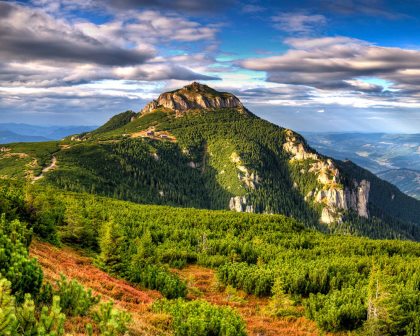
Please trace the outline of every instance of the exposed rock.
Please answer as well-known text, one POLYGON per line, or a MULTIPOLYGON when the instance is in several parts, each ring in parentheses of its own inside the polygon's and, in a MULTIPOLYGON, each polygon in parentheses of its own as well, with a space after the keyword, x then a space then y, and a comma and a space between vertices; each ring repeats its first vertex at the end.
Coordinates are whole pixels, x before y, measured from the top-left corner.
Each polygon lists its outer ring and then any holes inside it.
POLYGON ((247 212, 251 213, 255 212, 253 206, 247 204, 247 200, 246 196, 235 196, 230 199, 229 206, 230 210, 232 210, 238 212, 247 212))
POLYGON ((196 109, 207 109, 230 108, 239 108, 244 109, 243 105, 237 97, 231 94, 217 91, 205 85, 195 82, 175 91, 163 93, 155 100, 149 103, 142 109, 141 113, 149 113, 160 107, 172 110, 178 113, 189 110, 196 109))
MULTIPOLYGON (((324 204, 320 220, 323 223, 328 224, 341 221, 343 211, 352 210, 358 213, 359 216, 368 218, 368 205, 370 186, 369 181, 363 180, 359 182, 355 181, 352 186, 342 186, 340 179, 340 172, 332 160, 316 153, 308 146, 302 137, 290 130, 286 130, 286 142, 283 145, 283 149, 291 155, 291 161, 295 161, 311 160, 308 172, 315 174, 318 182, 324 186, 322 190, 314 190, 308 193, 305 197, 306 202, 312 199, 315 203, 324 204)), ((305 173, 302 168, 301 173, 305 173)))
POLYGON ((256 172, 251 172, 247 167, 242 164, 240 156, 235 152, 233 152, 230 157, 231 161, 236 164, 236 168, 239 170, 238 175, 238 179, 244 183, 248 188, 255 190, 261 181, 261 179, 256 172))
POLYGON ((324 207, 326 208, 323 208, 321 216, 320 221, 325 224, 331 224, 337 222, 337 214, 332 211, 332 209, 328 208, 324 207))
POLYGON ((286 140, 283 145, 283 149, 287 152, 292 155, 292 159, 300 161, 301 160, 305 160, 309 159, 318 160, 318 155, 310 151, 305 142, 304 139, 297 134, 290 130, 286 130, 286 140))
POLYGON ((366 180, 362 180, 359 184, 359 185, 357 189, 357 211, 359 216, 367 218, 369 217, 368 209, 368 205, 370 188, 370 182, 366 180))
MULTIPOLYGON (((314 201, 317 203, 321 203, 325 205, 321 218, 321 222, 328 224, 330 223, 329 218, 336 216, 335 221, 341 221, 341 214, 335 210, 354 210, 360 217, 369 218, 368 207, 370 187, 370 182, 366 180, 363 180, 359 183, 355 180, 352 188, 347 187, 343 190, 342 188, 332 187, 327 190, 321 190, 316 193, 314 201), (328 217, 325 211, 328 210, 328 217)), ((310 199, 308 198, 315 194, 312 192, 306 196, 306 199, 310 199)))
POLYGON ((153 111, 158 108, 158 104, 156 100, 153 100, 147 104, 142 110, 141 113, 148 113, 153 111))

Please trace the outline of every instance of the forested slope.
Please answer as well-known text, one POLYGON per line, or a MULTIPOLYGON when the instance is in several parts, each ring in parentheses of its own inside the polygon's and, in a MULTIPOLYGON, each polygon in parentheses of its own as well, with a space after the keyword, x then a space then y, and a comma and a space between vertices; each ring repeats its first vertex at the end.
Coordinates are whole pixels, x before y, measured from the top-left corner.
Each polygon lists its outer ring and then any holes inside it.
MULTIPOLYGON (((307 229, 296 220, 279 215, 266 215, 142 205, 79 193, 64 193, 50 188, 28 187, 24 190, 12 183, 1 188, 3 202, 0 211, 14 214, 28 220, 33 231, 48 240, 70 244, 92 251, 99 265, 105 270, 147 288, 156 289, 169 299, 186 297, 190 286, 170 269, 195 264, 215 269, 221 286, 231 286, 253 295, 270 298, 274 316, 306 316, 315 321, 321 329, 328 331, 353 331, 364 334, 397 335, 415 335, 419 334, 420 244, 414 242, 377 240, 339 235, 329 235, 307 229)), ((177 314, 179 309, 196 314, 181 301, 169 301, 154 309, 177 314)), ((232 314, 232 325, 242 330, 232 314)))
POLYGON ((139 113, 128 111, 113 117, 108 123, 94 131, 70 137, 59 142, 35 144, 11 144, 0 151, 0 176, 27 179, 33 183, 49 185, 70 191, 91 193, 144 204, 153 204, 211 209, 228 209, 240 212, 284 214, 302 222, 305 226, 323 231, 382 238, 420 239, 420 201, 410 198, 391 185, 356 165, 331 159, 314 151, 299 134, 272 124, 259 118, 246 109, 236 97, 228 93, 218 92, 204 85, 194 83, 181 89, 166 93, 150 103, 139 113), (54 161, 56 166, 41 176, 42 170, 54 161))

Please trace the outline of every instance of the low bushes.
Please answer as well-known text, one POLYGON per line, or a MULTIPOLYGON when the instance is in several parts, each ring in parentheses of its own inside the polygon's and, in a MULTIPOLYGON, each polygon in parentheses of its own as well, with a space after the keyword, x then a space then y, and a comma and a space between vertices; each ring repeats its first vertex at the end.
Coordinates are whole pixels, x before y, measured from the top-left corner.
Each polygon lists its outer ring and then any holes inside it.
POLYGON ((210 335, 215 336, 246 336, 245 324, 241 317, 232 309, 228 307, 219 307, 212 305, 208 302, 199 300, 195 301, 186 301, 178 299, 174 301, 162 300, 156 302, 153 306, 153 311, 167 313, 172 316, 172 326, 175 336, 206 336, 210 335))

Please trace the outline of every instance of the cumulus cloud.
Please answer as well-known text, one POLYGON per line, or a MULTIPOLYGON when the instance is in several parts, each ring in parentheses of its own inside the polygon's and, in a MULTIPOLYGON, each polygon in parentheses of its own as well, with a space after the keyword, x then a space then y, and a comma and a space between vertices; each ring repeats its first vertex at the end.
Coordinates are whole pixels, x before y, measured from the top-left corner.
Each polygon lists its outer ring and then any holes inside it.
POLYGON ((56 20, 43 12, 17 5, 0 2, 0 55, 3 59, 22 60, 47 60, 83 63, 93 63, 107 65, 131 65, 144 63, 153 56, 153 50, 149 48, 123 48, 117 45, 103 42, 88 35, 62 21, 56 20))
MULTIPOLYGON (((75 20, 66 20, 45 12, 44 7, 53 10, 67 4, 66 0, 60 0, 55 8, 50 0, 36 0, 37 8, 29 7, 11 3, 0 2, 0 85, 14 87, 49 87, 77 85, 100 80, 130 80, 147 81, 175 79, 180 80, 194 80, 217 79, 217 77, 200 74, 199 71, 205 71, 210 57, 199 54, 171 57, 159 55, 155 45, 170 47, 171 43, 203 41, 213 43, 218 29, 214 26, 206 26, 172 13, 163 15, 155 11, 147 11, 137 12, 125 18, 113 18, 101 25, 81 19, 75 20), (174 27, 178 29, 174 35, 174 27)), ((86 0, 85 5, 91 5, 95 0, 86 0)), ((77 6, 77 1, 72 4, 77 6)), ((79 9, 84 7, 74 7, 79 9)))
POLYGON ((281 13, 271 18, 274 23, 274 27, 280 30, 290 33, 304 34, 308 34, 313 32, 317 30, 321 27, 325 25, 327 21, 323 15, 308 15, 301 13, 281 13))
POLYGON ((257 58, 245 60, 240 64, 245 68, 255 70, 267 71, 267 80, 275 82, 311 86, 320 89, 332 90, 341 89, 347 89, 364 92, 379 92, 383 89, 380 85, 370 84, 362 79, 368 77, 375 77, 394 83, 393 89, 408 89, 408 85, 420 85, 420 51, 399 48, 381 47, 360 40, 343 37, 335 37, 333 38, 296 38, 285 40, 291 48, 282 55, 263 58, 257 58))

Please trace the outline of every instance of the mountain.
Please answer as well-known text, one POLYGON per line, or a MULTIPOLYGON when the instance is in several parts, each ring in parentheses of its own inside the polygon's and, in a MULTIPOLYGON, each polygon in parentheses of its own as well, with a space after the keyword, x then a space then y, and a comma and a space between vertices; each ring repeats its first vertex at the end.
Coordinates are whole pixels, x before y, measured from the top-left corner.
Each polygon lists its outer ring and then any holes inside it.
POLYGON ((305 136, 313 147, 325 154, 340 159, 349 159, 361 166, 375 173, 382 178, 395 185, 402 191, 411 196, 420 199, 420 180, 416 171, 420 172, 420 134, 353 133, 305 133, 305 136))
POLYGON ((27 135, 18 134, 7 130, 1 130, 0 128, 0 143, 4 144, 8 143, 19 142, 38 142, 47 141, 50 139, 41 136, 27 135))
POLYGON ((399 189, 408 195, 420 200, 420 171, 402 168, 400 169, 392 169, 377 173, 378 176, 383 179, 391 182, 396 185, 399 189))
POLYGON ((148 104, 138 113, 127 111, 113 117, 104 125, 94 131, 66 138, 62 141, 37 144, 20 144, 3 147, 0 163, 0 176, 29 179, 33 182, 57 187, 64 190, 93 193, 141 203, 212 209, 230 209, 238 212, 279 213, 296 218, 307 226, 325 231, 357 234, 380 238, 397 238, 420 239, 420 202, 402 193, 395 187, 349 161, 339 161, 320 154, 310 147, 302 136, 289 129, 282 128, 259 118, 251 112, 232 94, 218 91, 198 83, 193 83, 178 90, 164 93, 148 104))
POLYGON ((0 143, 4 144, 16 142, 39 142, 53 140, 59 140, 71 134, 76 134, 93 130, 96 127, 90 126, 41 126, 25 124, 7 123, 0 123, 0 143))

